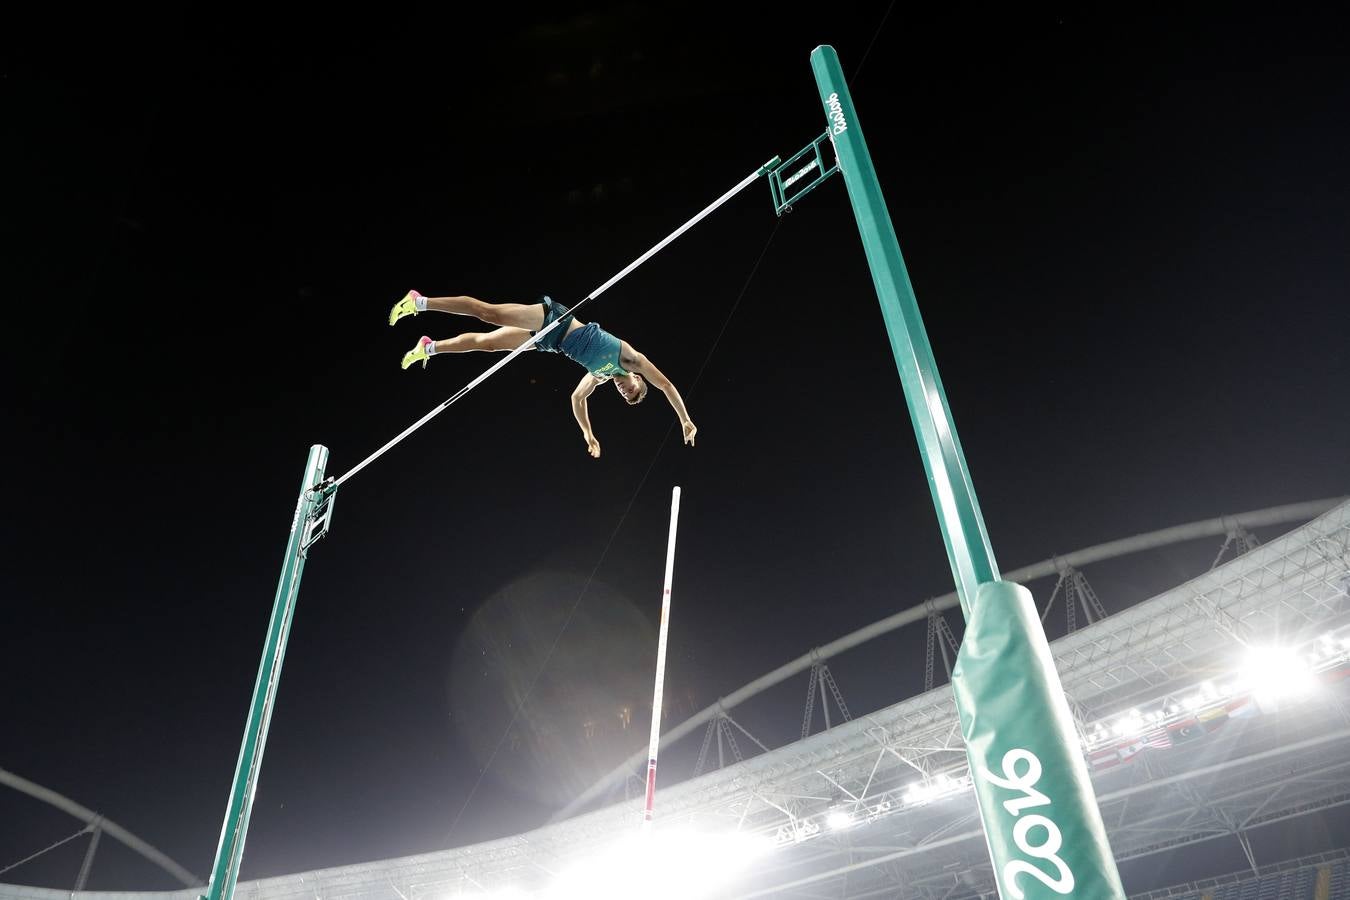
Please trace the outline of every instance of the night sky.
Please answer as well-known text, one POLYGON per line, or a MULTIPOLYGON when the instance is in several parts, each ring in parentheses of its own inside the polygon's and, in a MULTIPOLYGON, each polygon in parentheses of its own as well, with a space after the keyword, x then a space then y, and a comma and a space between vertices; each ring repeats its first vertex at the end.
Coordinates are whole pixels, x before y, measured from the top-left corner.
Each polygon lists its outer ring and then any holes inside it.
MULTIPOLYGON (((1329 17, 1089 19, 1048 8, 999 18, 922 16, 882 2, 759 15, 683 4, 678 14, 633 4, 536 14, 500 3, 494 13, 276 19, 55 21, 6 34, 0 84, 4 100, 5 510, 0 638, 0 765, 107 815, 204 877, 211 865, 307 447, 326 444, 338 476, 496 360, 486 353, 434 358, 425 372, 397 365, 416 339, 488 327, 433 313, 387 327, 388 307, 408 289, 527 303, 543 293, 572 304, 775 154, 786 158, 824 130, 807 55, 821 42, 838 49, 899 236, 999 560, 1005 568, 1180 522, 1346 493, 1349 483, 1350 67, 1341 26, 1329 17)), ((331 535, 310 555, 242 867, 245 879, 438 849, 532 828, 645 740, 671 485, 684 487, 667 687, 669 725, 815 646, 952 587, 903 397, 842 180, 833 179, 778 222, 765 183, 756 184, 580 313, 643 350, 681 388, 700 434, 685 448, 658 392, 631 410, 606 386, 590 403, 604 456, 590 460, 567 401, 582 371, 558 354, 526 354, 340 489, 331 535)), ((876 709, 922 688, 922 627, 831 662, 854 713, 876 709)), ((1108 610, 1118 610, 1205 569, 1217 541, 1087 571, 1108 610)), ((14 792, 0 794, 0 868, 75 831, 79 822, 14 792)), ((736 717, 773 747, 799 731, 804 675, 736 717)), ((106 840, 89 885, 101 889, 174 887, 171 878, 106 840)), ((86 844, 82 838, 0 880, 70 888, 86 844)), ((1263 863, 1327 839, 1313 821, 1256 844, 1263 863)), ((1170 876, 1232 867, 1196 847, 1165 860, 1170 876)), ((688 776, 698 738, 663 752, 663 778, 688 776)))

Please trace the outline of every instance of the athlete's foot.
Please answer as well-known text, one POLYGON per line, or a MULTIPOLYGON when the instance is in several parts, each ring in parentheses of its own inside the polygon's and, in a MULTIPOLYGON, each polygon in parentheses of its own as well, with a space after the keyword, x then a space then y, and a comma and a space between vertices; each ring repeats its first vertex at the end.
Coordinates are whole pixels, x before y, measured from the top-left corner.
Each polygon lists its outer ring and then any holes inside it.
POLYGON ((428 358, 432 354, 428 351, 434 344, 433 339, 422 335, 416 347, 404 354, 401 367, 405 370, 414 364, 420 362, 425 370, 428 358))
POLYGON ((389 318, 389 325, 394 325, 399 319, 410 315, 414 316, 419 314, 415 302, 423 296, 415 290, 411 290, 392 307, 389 318))

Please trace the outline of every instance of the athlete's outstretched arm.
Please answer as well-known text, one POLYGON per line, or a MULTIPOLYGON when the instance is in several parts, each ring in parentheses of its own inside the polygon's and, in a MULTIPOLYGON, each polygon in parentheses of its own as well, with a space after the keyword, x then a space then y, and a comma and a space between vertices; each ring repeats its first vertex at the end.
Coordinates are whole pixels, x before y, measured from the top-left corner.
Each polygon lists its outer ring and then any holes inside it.
POLYGON ((650 385, 661 390, 679 418, 683 431, 683 442, 693 447, 697 430, 688 413, 683 400, 677 388, 645 355, 634 351, 631 370, 646 379, 650 385))
POLYGON ((594 458, 600 458, 600 445, 594 434, 589 418, 587 399, 594 391, 599 381, 587 372, 572 393, 571 399, 574 415, 581 429, 588 448, 588 453, 594 458))

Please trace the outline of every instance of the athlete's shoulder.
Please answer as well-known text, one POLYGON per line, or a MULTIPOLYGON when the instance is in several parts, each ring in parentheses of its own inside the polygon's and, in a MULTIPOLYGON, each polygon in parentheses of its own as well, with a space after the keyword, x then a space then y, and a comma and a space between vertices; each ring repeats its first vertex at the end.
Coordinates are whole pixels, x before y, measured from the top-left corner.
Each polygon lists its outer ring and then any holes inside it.
POLYGON ((619 339, 620 353, 620 360, 624 363, 632 362, 634 363, 643 362, 647 359, 642 353, 636 350, 629 342, 619 339))

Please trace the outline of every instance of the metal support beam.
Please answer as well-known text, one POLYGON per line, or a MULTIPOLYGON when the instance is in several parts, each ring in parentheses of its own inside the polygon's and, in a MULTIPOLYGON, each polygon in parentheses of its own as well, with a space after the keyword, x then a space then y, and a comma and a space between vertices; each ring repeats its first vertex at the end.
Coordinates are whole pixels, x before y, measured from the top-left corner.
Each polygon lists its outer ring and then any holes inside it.
POLYGON ((1230 546, 1232 546, 1234 557, 1239 556, 1260 545, 1260 541, 1239 521, 1233 520, 1227 529, 1224 542, 1220 548, 1210 568, 1211 571, 1219 566, 1230 546))
POLYGON ((800 739, 805 739, 810 733, 816 697, 816 687, 819 676, 820 666, 818 662, 812 664, 808 678, 808 684, 803 717, 801 728, 800 739))
POLYGON ((101 825, 96 822, 88 828, 92 832, 89 845, 86 852, 73 891, 78 892, 84 890, 96 853, 102 833, 101 825))
POLYGON ((800 738, 804 739, 810 735, 817 693, 819 694, 820 705, 825 721, 825 730, 832 728, 829 705, 826 695, 827 687, 844 722, 850 721, 852 716, 827 663, 822 659, 817 659, 811 667, 808 679, 808 684, 800 738))
POLYGON ((1257 864, 1251 844, 1249 836, 1246 831, 1238 830, 1235 835, 1239 841, 1249 865, 1254 875, 1259 875, 1259 868, 1257 864))
POLYGON ((931 599, 926 603, 929 608, 925 664, 924 692, 931 691, 935 685, 935 649, 940 652, 948 680, 950 680, 952 671, 952 659, 959 651, 958 644, 950 627, 931 599))
POLYGON ((842 716, 843 721, 850 721, 852 716, 845 702, 840 689, 828 666, 823 664, 822 669, 825 685, 829 687, 837 708, 842 716))
POLYGON ((1082 572, 1074 568, 1072 576, 1073 584, 1079 600, 1089 624, 1093 624, 1106 618, 1107 614, 1100 600, 1082 572))

